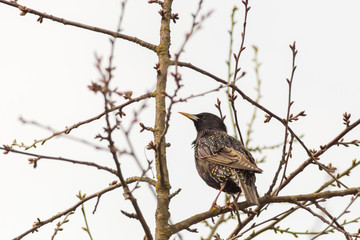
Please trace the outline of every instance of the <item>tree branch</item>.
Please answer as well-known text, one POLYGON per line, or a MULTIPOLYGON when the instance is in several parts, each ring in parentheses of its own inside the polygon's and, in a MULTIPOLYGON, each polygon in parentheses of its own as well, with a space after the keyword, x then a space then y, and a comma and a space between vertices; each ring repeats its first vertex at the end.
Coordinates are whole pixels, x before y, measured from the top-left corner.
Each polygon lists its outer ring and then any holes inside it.
MULTIPOLYGON (((350 131, 358 125, 360 124, 360 119, 357 120, 357 121, 350 125, 345 129, 343 131, 320 150, 314 153, 314 155, 305 161, 295 170, 288 176, 286 178, 280 186, 274 190, 274 192, 278 192, 279 191, 283 188, 296 176, 306 168, 309 164, 313 163, 313 159, 317 158, 326 151, 333 146, 344 136, 350 131)), ((252 214, 246 218, 243 222, 242 226, 238 226, 233 232, 230 236, 234 236, 238 234, 238 232, 254 218, 255 214, 252 214)), ((255 208, 254 212, 257 213, 261 210, 262 206, 255 208)), ((332 175, 329 176, 331 176, 333 181, 335 181, 339 183, 338 179, 332 175)), ((290 126, 289 129, 290 131, 290 126)))
MULTIPOLYGON (((296 195, 282 196, 278 196, 274 197, 266 196, 259 198, 260 205, 264 206, 263 205, 271 203, 291 203, 296 204, 300 201, 314 201, 320 199, 327 199, 335 197, 340 197, 350 195, 358 194, 360 191, 360 187, 353 188, 349 188, 344 190, 333 191, 329 191, 317 193, 304 194, 296 195)), ((206 219, 217 216, 220 214, 227 213, 233 210, 229 207, 221 207, 219 208, 214 208, 210 210, 193 216, 189 218, 175 224, 171 226, 171 233, 174 234, 206 219)), ((239 209, 245 209, 251 205, 245 201, 243 202, 237 203, 239 209)))
POLYGON ((332 140, 327 144, 324 146, 326 146, 315 153, 311 159, 311 157, 309 158, 305 161, 295 170, 289 175, 286 179, 275 191, 279 191, 278 190, 283 188, 296 176, 301 172, 303 171, 306 166, 313 162, 313 158, 316 158, 317 158, 324 153, 333 146, 343 137, 349 132, 353 129, 360 124, 360 119, 359 119, 350 125, 346 128, 332 140))
MULTIPOLYGON (((110 119, 110 109, 114 107, 114 102, 111 97, 116 90, 110 89, 110 83, 112 79, 112 71, 115 69, 113 65, 113 61, 115 45, 115 39, 111 39, 111 49, 109 57, 109 62, 107 66, 104 71, 101 68, 99 63, 98 65, 98 69, 102 77, 100 81, 103 86, 103 91, 101 91, 104 99, 105 119, 106 125, 104 128, 105 135, 98 134, 97 137, 101 140, 106 140, 108 143, 108 149, 111 154, 117 169, 117 175, 123 187, 124 192, 123 194, 124 198, 130 201, 136 213, 137 218, 141 225, 148 240, 152 240, 153 238, 152 234, 138 203, 136 199, 130 190, 128 185, 122 172, 118 155, 118 150, 116 146, 114 141, 113 134, 115 130, 120 128, 121 121, 114 116, 114 124, 110 119)), ((119 32, 122 18, 122 17, 121 15, 118 27, 119 32)), ((131 93, 126 98, 131 98, 131 93)), ((120 110, 120 118, 123 114, 120 110)))
MULTIPOLYGON (((76 123, 69 127, 65 127, 65 130, 55 132, 50 136, 43 139, 38 140, 34 140, 33 144, 29 146, 21 146, 26 148, 24 149, 27 150, 33 147, 37 147, 35 145, 39 143, 43 145, 47 141, 53 138, 62 134, 68 134, 74 129, 79 127, 83 125, 99 119, 108 113, 119 110, 121 113, 123 108, 135 102, 138 102, 144 99, 146 99, 154 97, 154 93, 150 92, 145 94, 138 96, 140 97, 133 98, 122 104, 111 108, 89 119, 76 123)), ((1 3, 2 0, 0 0, 1 3)))
MULTIPOLYGON (((235 62, 233 80, 231 83, 234 85, 236 84, 236 80, 245 74, 243 71, 243 74, 239 77, 237 77, 239 72, 241 71, 241 67, 239 67, 239 61, 242 53, 245 49, 244 45, 245 41, 246 28, 247 24, 247 19, 248 13, 251 7, 248 7, 248 0, 243 0, 242 2, 244 6, 245 12, 244 11, 243 29, 241 33, 241 42, 239 50, 237 55, 234 53, 235 62)), ((228 99, 231 104, 230 113, 232 110, 233 114, 232 113, 231 116, 233 125, 235 125, 238 133, 239 135, 239 139, 243 146, 245 146, 238 121, 237 112, 237 111, 234 104, 236 97, 234 93, 236 89, 232 88, 232 93, 228 92, 227 90, 228 95, 228 99)), ((230 82, 230 77, 229 79, 229 84, 230 82)), ((232 37, 232 32, 231 35, 232 37)))
MULTIPOLYGON (((277 224, 294 212, 298 210, 301 207, 297 206, 296 206, 276 216, 276 218, 273 222, 268 225, 257 231, 252 233, 246 240, 250 239, 270 229, 273 229, 275 226, 277 224)), ((354 160, 351 166, 343 172, 335 177, 339 178, 338 179, 348 175, 350 174, 351 170, 360 165, 360 161, 358 161, 354 160)), ((325 183, 316 190, 315 193, 318 193, 322 191, 329 186, 335 182, 334 179, 332 179, 325 183)), ((258 226, 269 221, 270 220, 267 220, 262 223, 256 225, 258 226)), ((242 233, 243 234, 248 231, 250 231, 251 227, 249 229, 242 233)), ((303 205, 307 202, 302 202, 303 205)))
MULTIPOLYGON (((12 240, 19 240, 30 233, 32 233, 41 227, 69 213, 74 211, 80 206, 84 203, 96 197, 100 197, 101 195, 105 193, 113 190, 122 186, 122 185, 123 184, 119 183, 118 184, 112 185, 98 192, 93 194, 86 197, 69 208, 63 211, 58 213, 52 217, 42 221, 38 221, 36 225, 35 225, 30 229, 16 237, 12 240)), ((154 186, 156 185, 156 181, 153 180, 149 178, 129 177, 131 178, 126 179, 126 183, 128 184, 133 183, 138 181, 145 182, 146 182, 154 186)))
POLYGON ((115 38, 118 38, 130 41, 155 52, 157 51, 157 46, 132 36, 130 36, 117 32, 101 28, 80 23, 68 20, 48 14, 44 13, 38 11, 19 4, 14 1, 12 1, 0 0, 0 4, 1 3, 17 8, 22 12, 22 16, 23 16, 27 13, 33 14, 39 16, 39 20, 37 20, 41 23, 43 18, 48 19, 66 25, 70 25, 76 27, 81 28, 95 32, 97 32, 105 34, 111 36, 115 38))
POLYGON ((95 167, 101 170, 104 170, 116 175, 117 174, 116 170, 91 162, 82 161, 76 160, 60 157, 56 157, 43 155, 30 153, 12 149, 12 148, 8 146, 3 146, 5 147, 0 147, 0 150, 4 150, 7 152, 11 152, 15 153, 29 156, 36 157, 36 159, 31 159, 33 160, 29 162, 33 164, 34 164, 34 168, 36 167, 35 162, 37 162, 41 159, 46 159, 59 161, 88 166, 95 167))
MULTIPOLYGON (((289 132, 288 131, 290 119, 291 105, 292 107, 293 102, 291 98, 292 90, 292 85, 296 68, 295 61, 297 53, 295 42, 290 47, 292 50, 292 68, 291 75, 290 79, 286 79, 286 80, 288 84, 288 103, 287 110, 286 119, 284 119, 285 127, 284 139, 283 143, 282 156, 279 165, 272 182, 267 193, 267 194, 271 194, 272 190, 276 183, 281 170, 283 165, 285 164, 285 168, 283 173, 283 177, 281 179, 281 183, 285 177, 287 164, 291 151, 292 142, 291 140, 289 146, 289 150, 290 151, 286 152, 286 149, 288 141, 288 136, 289 132)), ((278 195, 279 192, 273 192, 273 195, 278 195)))

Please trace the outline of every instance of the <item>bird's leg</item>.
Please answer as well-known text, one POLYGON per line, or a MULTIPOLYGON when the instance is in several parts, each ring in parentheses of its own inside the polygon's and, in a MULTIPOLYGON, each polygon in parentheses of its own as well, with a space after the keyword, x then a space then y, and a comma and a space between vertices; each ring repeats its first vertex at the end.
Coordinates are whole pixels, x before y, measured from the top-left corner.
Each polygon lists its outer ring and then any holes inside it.
POLYGON ((224 188, 225 188, 226 183, 227 182, 223 183, 219 191, 219 192, 216 197, 211 206, 210 210, 216 206, 217 204, 217 200, 224 188))
POLYGON ((235 207, 235 211, 234 211, 237 217, 239 226, 241 226, 241 221, 239 212, 239 208, 237 204, 238 199, 241 193, 241 190, 236 197, 236 199, 233 194, 234 200, 233 204, 235 207))
MULTIPOLYGON (((238 213, 239 209, 237 203, 239 197, 241 193, 240 191, 236 197, 232 194, 232 196, 234 200, 232 204, 235 206, 235 211, 237 211, 238 213)), ((234 210, 232 207, 230 208, 234 210)))
POLYGON ((236 197, 235 199, 234 197, 234 202, 233 203, 235 206, 237 210, 239 210, 238 207, 237 202, 241 194, 241 190, 236 197))

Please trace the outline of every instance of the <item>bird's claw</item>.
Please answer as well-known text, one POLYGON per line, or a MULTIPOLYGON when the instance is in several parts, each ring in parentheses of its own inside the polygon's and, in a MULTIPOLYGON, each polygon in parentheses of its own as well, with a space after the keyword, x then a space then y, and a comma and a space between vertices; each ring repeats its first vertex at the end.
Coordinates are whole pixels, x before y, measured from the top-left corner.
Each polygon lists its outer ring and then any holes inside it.
POLYGON ((209 210, 212 210, 214 208, 221 208, 221 206, 217 205, 216 201, 215 203, 212 204, 209 210))

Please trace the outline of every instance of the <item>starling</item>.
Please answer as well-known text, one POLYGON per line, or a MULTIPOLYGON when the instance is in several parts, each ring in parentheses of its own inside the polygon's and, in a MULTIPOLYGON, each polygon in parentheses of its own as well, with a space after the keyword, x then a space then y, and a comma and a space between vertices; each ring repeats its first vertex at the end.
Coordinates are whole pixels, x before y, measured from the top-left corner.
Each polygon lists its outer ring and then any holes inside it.
POLYGON ((193 143, 195 151, 195 161, 197 170, 202 179, 211 187, 220 190, 213 203, 212 208, 216 205, 217 199, 222 191, 231 194, 240 193, 235 200, 237 199, 242 191, 248 203, 259 205, 258 196, 255 184, 255 173, 260 173, 263 171, 256 166, 254 159, 248 150, 236 139, 228 135, 226 127, 222 119, 213 114, 209 113, 192 114, 179 112, 193 121, 197 132, 197 136, 193 143))

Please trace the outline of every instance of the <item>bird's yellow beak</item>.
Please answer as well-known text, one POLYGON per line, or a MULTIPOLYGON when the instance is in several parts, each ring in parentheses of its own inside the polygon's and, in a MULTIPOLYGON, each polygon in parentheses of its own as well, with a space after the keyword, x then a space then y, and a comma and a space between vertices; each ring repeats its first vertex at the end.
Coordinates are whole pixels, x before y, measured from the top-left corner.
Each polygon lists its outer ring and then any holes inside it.
POLYGON ((197 121, 199 118, 195 115, 183 112, 178 112, 181 114, 192 120, 197 121))

